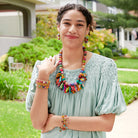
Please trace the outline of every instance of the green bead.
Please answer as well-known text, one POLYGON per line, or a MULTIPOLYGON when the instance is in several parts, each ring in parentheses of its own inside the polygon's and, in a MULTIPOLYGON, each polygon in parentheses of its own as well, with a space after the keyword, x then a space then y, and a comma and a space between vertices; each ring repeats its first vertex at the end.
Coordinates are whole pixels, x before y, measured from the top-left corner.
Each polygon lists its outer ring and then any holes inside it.
POLYGON ((79 80, 75 81, 79 84, 79 80))
POLYGON ((66 90, 67 93, 69 90, 69 86, 66 90))
POLYGON ((80 84, 82 84, 81 80, 79 83, 80 84))
POLYGON ((71 93, 71 87, 69 85, 69 93, 71 93))
POLYGON ((60 88, 61 90, 63 87, 63 83, 61 83, 60 88))

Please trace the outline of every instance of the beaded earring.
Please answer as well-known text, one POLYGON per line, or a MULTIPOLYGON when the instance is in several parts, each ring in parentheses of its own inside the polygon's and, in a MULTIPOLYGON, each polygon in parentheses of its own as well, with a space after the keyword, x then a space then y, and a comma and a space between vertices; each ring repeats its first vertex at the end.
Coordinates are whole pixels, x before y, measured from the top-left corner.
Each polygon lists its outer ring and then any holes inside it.
POLYGON ((87 43, 88 43, 88 39, 87 35, 84 39, 84 42, 87 43))
POLYGON ((57 35, 58 39, 59 41, 60 39, 60 34, 57 35))

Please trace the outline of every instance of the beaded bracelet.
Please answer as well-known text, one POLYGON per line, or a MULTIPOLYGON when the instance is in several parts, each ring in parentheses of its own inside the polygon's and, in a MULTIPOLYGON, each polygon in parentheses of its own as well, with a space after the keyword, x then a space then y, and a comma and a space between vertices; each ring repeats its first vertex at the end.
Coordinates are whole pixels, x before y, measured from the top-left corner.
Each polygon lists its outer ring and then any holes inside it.
POLYGON ((63 129, 63 131, 67 129, 68 128, 67 125, 67 119, 69 119, 67 115, 62 115, 62 122, 61 120, 62 126, 60 128, 60 133, 63 129))
POLYGON ((39 80, 37 78, 36 82, 36 86, 40 88, 49 88, 50 82, 50 80, 47 81, 39 80))

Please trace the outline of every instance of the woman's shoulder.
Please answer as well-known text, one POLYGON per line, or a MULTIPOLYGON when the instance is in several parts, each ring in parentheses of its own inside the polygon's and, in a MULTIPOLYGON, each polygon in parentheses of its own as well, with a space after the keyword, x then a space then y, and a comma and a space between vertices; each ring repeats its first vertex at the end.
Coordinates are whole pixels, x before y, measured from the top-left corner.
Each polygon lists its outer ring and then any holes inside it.
POLYGON ((92 54, 91 58, 89 60, 86 65, 88 69, 94 69, 99 70, 97 69, 104 70, 111 68, 109 67, 116 68, 116 65, 113 59, 107 57, 94 53, 91 52, 92 54))
POLYGON ((93 54, 92 55, 90 59, 91 61, 92 62, 96 64, 107 64, 114 63, 114 60, 110 58, 104 56, 91 52, 89 52, 93 54))

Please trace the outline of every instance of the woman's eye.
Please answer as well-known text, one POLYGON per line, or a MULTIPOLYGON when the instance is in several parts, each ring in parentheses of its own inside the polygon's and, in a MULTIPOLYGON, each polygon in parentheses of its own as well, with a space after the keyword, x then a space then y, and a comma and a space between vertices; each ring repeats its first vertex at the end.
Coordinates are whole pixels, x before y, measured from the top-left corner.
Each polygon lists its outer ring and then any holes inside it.
POLYGON ((77 24, 77 26, 85 26, 82 24, 77 24))
POLYGON ((67 22, 65 22, 62 24, 69 25, 69 23, 67 22))

